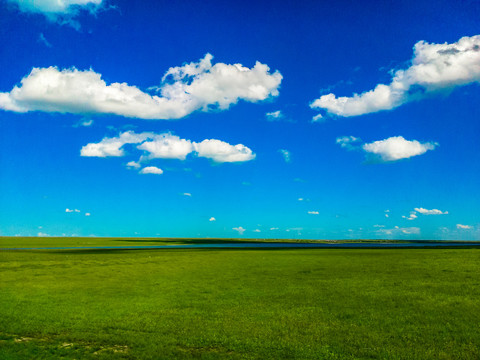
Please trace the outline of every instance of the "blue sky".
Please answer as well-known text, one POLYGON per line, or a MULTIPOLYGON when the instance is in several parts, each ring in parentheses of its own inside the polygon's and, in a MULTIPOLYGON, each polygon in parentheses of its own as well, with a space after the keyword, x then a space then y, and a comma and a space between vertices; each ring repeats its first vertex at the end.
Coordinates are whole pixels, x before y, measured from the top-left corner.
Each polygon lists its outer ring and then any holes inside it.
POLYGON ((440 239, 480 239, 480 127, 478 101, 480 93, 480 4, 474 1, 334 2, 321 1, 193 2, 90 0, 54 1, 0 1, 0 236, 119 236, 297 238, 326 239, 359 238, 440 239))

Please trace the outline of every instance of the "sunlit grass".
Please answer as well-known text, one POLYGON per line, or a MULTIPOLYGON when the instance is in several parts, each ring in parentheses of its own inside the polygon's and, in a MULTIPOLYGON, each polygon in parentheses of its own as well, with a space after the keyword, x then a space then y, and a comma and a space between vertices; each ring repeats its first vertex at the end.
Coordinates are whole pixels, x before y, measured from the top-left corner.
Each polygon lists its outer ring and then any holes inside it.
POLYGON ((0 358, 14 359, 89 358, 251 358, 259 359, 304 358, 342 359, 349 358, 416 359, 479 359, 480 352, 480 249, 349 249, 235 250, 176 250, 21 251, 0 253, 0 358))

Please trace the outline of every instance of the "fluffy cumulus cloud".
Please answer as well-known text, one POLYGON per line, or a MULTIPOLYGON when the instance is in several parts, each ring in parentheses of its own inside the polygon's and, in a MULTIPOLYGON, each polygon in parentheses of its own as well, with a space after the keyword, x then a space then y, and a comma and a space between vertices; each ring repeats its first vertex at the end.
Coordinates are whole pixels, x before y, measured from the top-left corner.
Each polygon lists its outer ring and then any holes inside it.
POLYGON ((157 167, 153 166, 149 166, 147 167, 143 167, 145 168, 141 169, 139 173, 142 174, 152 174, 159 175, 163 174, 163 170, 157 167))
POLYGON ((386 139, 364 144, 361 148, 369 155, 369 159, 385 162, 395 161, 412 157, 424 154, 426 151, 435 149, 435 147, 439 144, 430 142, 422 143, 416 140, 409 141, 400 136, 392 137, 386 139))
POLYGON ((348 97, 338 97, 332 93, 324 95, 312 102, 310 106, 316 109, 322 109, 329 113, 340 116, 348 117, 392 109, 410 101, 419 100, 432 94, 451 90, 456 87, 480 81, 480 34, 470 37, 464 37, 454 43, 432 44, 422 41, 415 44, 414 49, 414 55, 409 68, 391 72, 393 73, 391 84, 378 84, 374 89, 348 97))
POLYGON ((278 90, 283 76, 278 71, 271 74, 268 66, 257 62, 253 68, 248 68, 238 64, 231 65, 222 63, 211 65, 212 55, 208 54, 197 63, 191 63, 180 67, 170 68, 165 75, 160 86, 152 88, 150 94, 126 83, 106 83, 99 74, 90 69, 82 71, 74 68, 60 70, 56 67, 34 68, 31 73, 22 79, 20 86, 16 86, 9 92, 0 93, 0 109, 18 112, 38 111, 81 114, 113 114, 126 117, 146 119, 176 119, 184 117, 197 110, 207 111, 211 109, 225 110, 240 100, 252 102, 261 101, 279 94, 278 90))
MULTIPOLYGON (((155 136, 153 133, 145 133, 137 134, 131 131, 128 131, 121 134, 118 137, 108 138, 107 137, 98 143, 90 143, 81 148, 81 156, 88 157, 120 157, 126 155, 122 147, 127 144, 137 144, 155 136)), ((137 167, 132 161, 126 165, 128 166, 137 167)))
POLYGON ((68 24, 78 29, 80 26, 78 22, 73 19, 78 15, 80 11, 87 11, 91 13, 95 13, 102 8, 102 0, 6 0, 10 3, 15 5, 21 12, 43 14, 48 20, 62 24, 68 24))
POLYGON ((253 160, 256 156, 249 148, 241 144, 233 145, 227 143, 220 140, 212 139, 206 139, 199 143, 194 143, 194 149, 198 157, 202 157, 207 158, 219 163, 230 162, 243 162, 253 160))
MULTIPOLYGON (((80 153, 84 157, 120 157, 125 156, 124 146, 135 144, 137 152, 139 149, 142 153, 139 161, 130 161, 126 164, 127 168, 134 169, 140 168, 142 163, 148 162, 153 159, 172 159, 185 160, 189 154, 198 157, 208 158, 215 162, 220 163, 246 162, 254 159, 256 155, 249 148, 242 144, 232 145, 223 141, 214 139, 207 139, 197 143, 193 141, 181 138, 170 133, 166 133, 158 134, 150 132, 136 133, 132 131, 126 131, 115 137, 106 137, 97 143, 90 143, 82 147, 80 153)), ((143 169, 140 173, 145 173, 143 169)))
POLYGON ((336 143, 340 145, 343 148, 349 150, 360 150, 366 153, 366 156, 369 161, 376 162, 390 162, 408 158, 415 156, 421 155, 430 150, 434 150, 438 143, 430 142, 422 143, 416 140, 407 140, 401 136, 392 137, 382 140, 375 141, 371 143, 361 143, 361 139, 351 136, 344 136, 336 138, 336 143))
POLYGON ((212 217, 208 220, 211 222, 216 221, 216 218, 214 217, 212 217))
POLYGON ((419 213, 423 215, 443 215, 448 214, 448 211, 443 211, 436 209, 431 209, 431 210, 423 208, 415 208, 414 210, 419 213))
POLYGON ((157 135, 145 133, 146 137, 152 139, 143 143, 136 148, 146 151, 149 155, 148 158, 152 159, 156 158, 169 159, 177 159, 184 160, 188 154, 194 151, 194 145, 190 140, 182 139, 177 136, 167 133, 157 135))

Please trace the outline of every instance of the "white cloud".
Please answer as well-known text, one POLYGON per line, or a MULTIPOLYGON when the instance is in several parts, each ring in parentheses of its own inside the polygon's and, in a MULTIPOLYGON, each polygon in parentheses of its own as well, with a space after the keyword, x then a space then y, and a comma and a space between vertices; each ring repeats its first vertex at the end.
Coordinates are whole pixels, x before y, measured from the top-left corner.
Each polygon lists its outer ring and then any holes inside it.
POLYGON ((340 145, 343 148, 350 150, 358 149, 359 145, 357 145, 361 140, 362 139, 352 136, 342 136, 344 137, 339 137, 336 139, 336 143, 340 145))
POLYGON ((402 216, 402 218, 404 218, 408 220, 414 220, 419 216, 417 216, 415 211, 411 211, 408 217, 406 216, 402 216))
POLYGON ((278 111, 271 112, 267 112, 265 115, 268 121, 277 121, 283 118, 284 116, 280 110, 276 110, 278 111))
POLYGON ((187 197, 191 197, 193 195, 190 193, 185 192, 185 193, 182 194, 187 197))
POLYGON ((324 120, 323 116, 320 114, 318 114, 312 117, 312 122, 323 122, 324 120))
POLYGON ((279 149, 281 150, 277 150, 280 152, 284 159, 287 163, 291 162, 291 154, 288 150, 284 149, 279 149))
POLYGON ((277 71, 270 75, 268 66, 257 62, 253 68, 244 67, 240 64, 229 65, 223 63, 211 64, 212 55, 208 54, 198 62, 169 69, 162 80, 161 86, 152 88, 158 95, 152 95, 126 83, 113 83, 108 86, 99 74, 90 69, 82 71, 74 68, 60 70, 56 67, 34 68, 31 73, 22 79, 20 87, 16 86, 8 93, 0 93, 0 109, 19 112, 38 111, 83 114, 113 114, 128 117, 146 119, 176 119, 184 117, 197 110, 207 111, 212 109, 225 110, 240 100, 256 102, 279 95, 278 89, 283 76, 277 71))
POLYGON ((270 230, 273 231, 280 229, 277 227, 271 227, 270 230))
POLYGON ((38 232, 37 236, 40 237, 46 237, 50 236, 49 234, 42 232, 38 232))
POLYGON ((89 120, 85 120, 80 123, 80 126, 88 127, 92 125, 93 124, 93 120, 91 119, 87 119, 89 120))
POLYGON ((143 174, 154 174, 159 175, 163 174, 163 170, 160 169, 160 168, 153 166, 149 166, 144 168, 138 173, 143 174))
POLYGON ((434 150, 439 144, 435 142, 431 142, 421 143, 416 140, 407 140, 401 136, 392 137, 382 140, 375 141, 371 143, 367 143, 361 144, 361 139, 353 136, 344 136, 336 138, 336 143, 340 145, 343 148, 349 150, 361 150, 365 152, 368 160, 375 162, 388 162, 395 161, 423 154, 429 150, 434 150))
POLYGON ((125 165, 130 168, 140 168, 140 162, 144 162, 153 159, 174 159, 185 160, 188 154, 192 154, 195 156, 208 158, 218 163, 233 162, 243 162, 253 160, 256 155, 247 147, 241 144, 233 145, 227 143, 220 140, 212 139, 208 139, 198 143, 178 137, 169 133, 157 134, 149 132, 137 133, 131 131, 121 133, 118 137, 108 138, 106 137, 98 143, 90 143, 82 147, 80 152, 81 156, 90 157, 120 157, 125 155, 124 145, 129 144, 139 144, 136 149, 143 150, 148 155, 142 155, 139 162, 131 161, 125 165))
POLYGON ((416 235, 420 234, 420 230, 421 231, 419 227, 402 227, 396 226, 393 228, 389 229, 381 228, 375 231, 379 234, 386 235, 394 235, 392 236, 401 235, 416 235))
POLYGON ((414 208, 415 211, 424 215, 443 215, 448 214, 448 211, 442 211, 437 209, 433 209, 429 210, 424 208, 414 208))
POLYGON ((231 228, 234 230, 238 232, 240 234, 238 235, 243 235, 243 233, 247 230, 245 229, 244 228, 240 226, 241 227, 237 227, 231 228))
POLYGON ((258 229, 254 229, 256 230, 253 230, 253 232, 259 233, 262 231, 258 229))
POLYGON ((472 229, 473 227, 469 225, 466 225, 458 224, 456 225, 457 229, 472 229))
POLYGON ((216 218, 215 217, 211 217, 209 220, 210 222, 215 221, 216 221, 216 218))
POLYGON ((68 213, 72 213, 74 212, 78 213, 82 212, 78 209, 72 209, 66 208, 65 212, 68 213))
POLYGON ((185 160, 187 155, 194 151, 194 144, 190 140, 182 139, 177 136, 167 133, 156 135, 146 133, 152 137, 152 141, 146 141, 137 147, 138 149, 147 151, 149 153, 148 158, 151 159, 159 158, 166 159, 176 159, 185 160))
POLYGON ((120 157, 125 155, 124 150, 121 148, 126 144, 135 144, 140 143, 154 136, 152 133, 143 133, 137 134, 132 131, 128 131, 123 133, 118 137, 110 138, 105 137, 101 142, 97 143, 90 143, 81 148, 81 156, 88 157, 120 157))
POLYGON ((86 214, 85 212, 85 216, 91 216, 91 214, 87 212, 86 214))
POLYGON ((379 84, 372 90, 359 94, 355 94, 351 97, 337 97, 332 93, 322 96, 311 103, 312 108, 324 109, 329 113, 344 117, 360 115, 379 111, 392 109, 410 101, 422 99, 428 95, 451 89, 471 83, 480 81, 480 35, 469 37, 463 37, 458 42, 451 44, 430 44, 424 41, 417 42, 414 47, 414 54, 410 67, 404 70, 392 71, 393 76, 390 85, 379 84))
POLYGON ((138 162, 132 161, 131 161, 126 164, 126 166, 129 168, 133 168, 137 169, 141 167, 141 166, 138 162))
POLYGON ((317 215, 320 213, 317 211, 308 211, 308 214, 317 215))
POLYGON ((79 30, 80 24, 73 19, 80 13, 80 10, 82 10, 94 13, 102 8, 102 0, 6 0, 9 2, 17 5, 19 10, 26 13, 35 13, 44 15, 49 20, 61 24, 67 24, 79 30))
POLYGON ((425 143, 421 143, 416 140, 408 141, 401 136, 397 136, 386 139, 364 144, 361 149, 368 153, 372 160, 378 160, 385 162, 395 161, 423 154, 427 151, 435 149, 435 147, 439 144, 430 142, 425 143))
POLYGON ((222 163, 227 162, 243 162, 253 160, 256 156, 249 148, 241 144, 233 145, 227 143, 220 140, 212 139, 206 139, 199 143, 194 143, 194 148, 197 153, 197 157, 203 157, 208 158, 216 162, 222 163))

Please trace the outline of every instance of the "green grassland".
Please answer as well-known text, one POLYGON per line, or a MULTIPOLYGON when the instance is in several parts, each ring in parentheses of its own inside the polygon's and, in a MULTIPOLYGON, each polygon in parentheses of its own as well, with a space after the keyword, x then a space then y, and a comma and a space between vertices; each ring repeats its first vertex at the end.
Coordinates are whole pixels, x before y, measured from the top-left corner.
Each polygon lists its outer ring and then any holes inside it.
POLYGON ((403 242, 412 242, 410 241, 388 240, 371 240, 367 239, 357 240, 317 240, 295 239, 249 239, 227 238, 128 238, 104 237, 100 238, 94 237, 0 237, 0 248, 30 248, 53 247, 88 247, 139 246, 172 245, 209 244, 232 243, 271 242, 296 243, 331 243, 366 242, 373 243, 386 242, 390 243, 403 242))
POLYGON ((236 249, 82 250, 0 251, 0 359, 170 359, 175 358, 224 359, 480 359, 480 249, 236 249))

